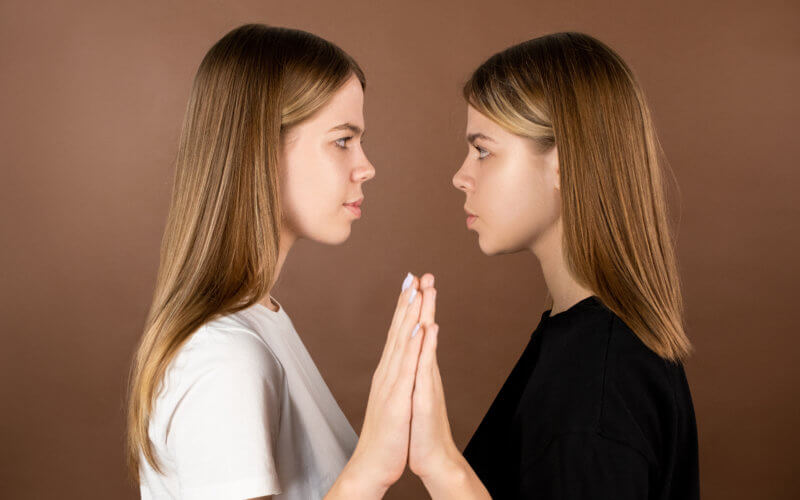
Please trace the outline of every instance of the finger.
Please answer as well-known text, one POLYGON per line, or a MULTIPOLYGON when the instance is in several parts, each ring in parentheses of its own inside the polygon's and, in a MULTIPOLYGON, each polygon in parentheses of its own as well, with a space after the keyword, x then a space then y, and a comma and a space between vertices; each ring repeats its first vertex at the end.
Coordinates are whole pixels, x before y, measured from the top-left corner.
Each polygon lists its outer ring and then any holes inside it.
POLYGON ((434 323, 425 327, 425 338, 420 353, 418 367, 418 376, 424 373, 424 377, 430 377, 433 373, 436 363, 436 349, 438 342, 438 332, 439 328, 438 324, 434 323))
POLYGON ((433 399, 437 393, 433 373, 430 367, 432 358, 431 353, 435 351, 435 337, 438 332, 438 325, 425 325, 423 344, 420 349, 420 354, 416 369, 413 392, 413 403, 417 411, 421 411, 425 413, 429 412, 433 405, 433 399))
POLYGON ((420 323, 427 325, 435 323, 436 296, 437 292, 436 288, 429 287, 422 288, 423 297, 420 315, 420 323))
POLYGON ((413 299, 411 304, 406 311, 406 314, 396 331, 392 348, 395 352, 395 357, 399 358, 403 356, 403 350, 408 341, 419 334, 419 316, 421 308, 422 296, 418 293, 413 299))
POLYGON ((394 314, 387 333, 387 337, 382 351, 381 356, 375 371, 375 375, 382 379, 389 362, 390 352, 394 347, 397 329, 405 316, 406 311, 409 306, 409 300, 412 296, 418 285, 419 281, 413 274, 408 273, 401 287, 401 292, 399 295, 394 314))
POLYGON ((403 359, 405 354, 405 347, 407 343, 415 338, 420 333, 418 323, 422 299, 418 294, 413 300, 402 323, 398 328, 392 345, 387 353, 388 377, 397 377, 403 359))
POLYGON ((414 277, 412 273, 408 272, 401 286, 401 292, 406 290, 412 283, 414 277))
POLYGON ((418 293, 411 297, 411 302, 409 306, 405 311, 405 315, 395 333, 398 344, 403 344, 412 336, 412 330, 419 322, 422 303, 423 295, 418 293))
POLYGON ((418 293, 419 285, 419 278, 410 273, 409 273, 403 284, 404 288, 399 295, 398 298, 390 330, 391 330, 392 326, 396 326, 402 319, 410 303, 410 298, 418 293), (411 281, 407 280, 410 275, 411 281))
POLYGON ((423 303, 420 318, 420 322, 424 324, 431 324, 435 322, 435 308, 436 304, 435 300, 436 294, 436 290, 434 287, 434 282, 435 276, 431 273, 424 273, 420 279, 420 288, 423 295, 423 303))
POLYGON ((434 280, 435 278, 433 274, 429 273, 424 273, 420 278, 420 287, 422 288, 426 288, 433 287, 434 285, 434 280))
POLYGON ((446 404, 444 390, 441 375, 439 369, 438 360, 434 356, 432 379, 432 389, 435 393, 435 397, 439 400, 442 407, 445 413, 447 412, 446 408, 446 404))
POLYGON ((393 347, 395 341, 396 333, 406 314, 407 309, 411 305, 410 301, 418 292, 419 279, 409 273, 412 279, 408 286, 399 296, 395 312, 391 322, 387 336, 387 340, 384 347, 382 357, 386 354, 389 349, 393 347))
POLYGON ((412 275, 412 279, 408 287, 402 291, 398 298, 398 301, 395 313, 390 329, 399 325, 403 318, 413 299, 419 291, 419 278, 412 275))
POLYGON ((404 353, 400 365, 400 370, 397 388, 404 397, 410 397, 414 389, 416 375, 420 353, 426 332, 426 328, 421 325, 417 333, 408 340, 404 348, 404 353))

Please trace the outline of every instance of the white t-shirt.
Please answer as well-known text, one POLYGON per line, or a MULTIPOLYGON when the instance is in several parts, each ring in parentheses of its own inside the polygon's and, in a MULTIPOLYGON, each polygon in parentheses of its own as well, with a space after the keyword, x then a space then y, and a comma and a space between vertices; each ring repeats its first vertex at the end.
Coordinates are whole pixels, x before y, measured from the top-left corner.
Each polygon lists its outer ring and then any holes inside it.
POLYGON ((149 424, 149 436, 165 470, 165 475, 157 474, 141 453, 140 490, 142 499, 199 499, 238 500, 274 494, 276 499, 307 500, 322 498, 335 481, 354 450, 357 436, 321 376, 283 307, 272 299, 280 307, 276 313, 260 303, 211 321, 200 327, 181 348, 166 371, 163 390, 158 397, 149 424))

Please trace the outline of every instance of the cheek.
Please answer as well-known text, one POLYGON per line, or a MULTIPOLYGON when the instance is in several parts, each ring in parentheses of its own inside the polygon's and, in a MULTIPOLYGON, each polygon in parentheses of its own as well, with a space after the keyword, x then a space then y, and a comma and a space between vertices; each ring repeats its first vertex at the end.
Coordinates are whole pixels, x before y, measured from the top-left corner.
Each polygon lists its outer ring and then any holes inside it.
POLYGON ((346 200, 347 190, 345 168, 335 156, 328 155, 320 157, 313 170, 306 179, 308 184, 313 186, 313 202, 318 215, 323 219, 341 215, 342 205, 346 200))
POLYGON ((326 233, 336 229, 339 219, 344 220, 343 204, 347 195, 346 174, 345 170, 336 159, 323 151, 310 152, 306 151, 302 158, 296 157, 288 166, 282 185, 285 212, 290 223, 300 235, 313 239, 328 239, 326 233))
POLYGON ((485 186, 481 184, 481 189, 486 188, 484 200, 486 216, 484 225, 485 233, 481 237, 486 237, 497 250, 515 251, 527 245, 552 222, 558 201, 546 187, 545 181, 528 168, 524 169, 509 170, 486 181, 485 186))
POLYGON ((510 223, 520 215, 526 212, 531 208, 532 200, 535 196, 534 186, 531 180, 519 175, 514 169, 499 169, 488 172, 480 181, 480 188, 482 207, 485 213, 483 214, 492 225, 499 227, 510 223))

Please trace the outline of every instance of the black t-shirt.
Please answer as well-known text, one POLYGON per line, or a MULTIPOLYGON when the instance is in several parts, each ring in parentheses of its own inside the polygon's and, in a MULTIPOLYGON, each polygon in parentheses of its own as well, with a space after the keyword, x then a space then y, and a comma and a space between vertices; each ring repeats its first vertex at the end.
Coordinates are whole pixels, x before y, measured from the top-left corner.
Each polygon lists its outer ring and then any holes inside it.
POLYGON ((545 311, 526 348, 464 451, 465 457, 494 499, 628 499, 689 500, 699 498, 699 472, 696 422, 689 387, 682 365, 665 360, 646 347, 621 319, 593 295, 550 317, 550 310, 545 311))

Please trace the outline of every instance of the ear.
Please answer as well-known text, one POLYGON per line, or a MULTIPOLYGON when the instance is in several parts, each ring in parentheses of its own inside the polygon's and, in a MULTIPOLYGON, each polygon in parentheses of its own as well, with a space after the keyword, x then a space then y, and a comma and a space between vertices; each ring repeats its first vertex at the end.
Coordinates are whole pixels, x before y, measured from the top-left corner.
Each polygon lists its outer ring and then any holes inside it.
POLYGON ((554 185, 555 185, 555 189, 560 190, 560 171, 558 157, 558 151, 556 146, 552 146, 554 147, 547 153, 548 159, 548 166, 554 170, 554 176, 555 180, 554 185))

